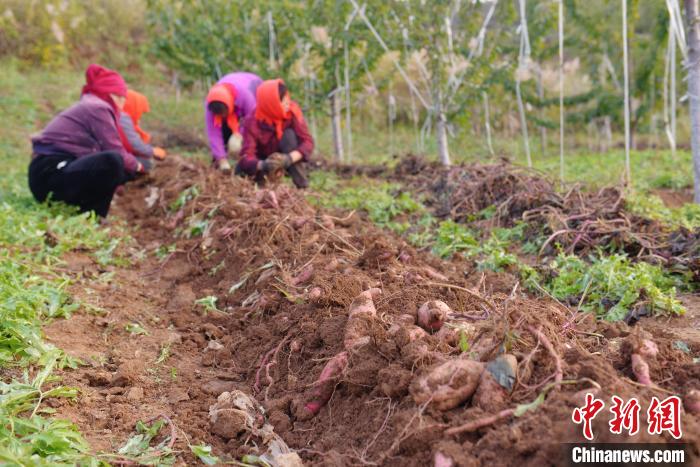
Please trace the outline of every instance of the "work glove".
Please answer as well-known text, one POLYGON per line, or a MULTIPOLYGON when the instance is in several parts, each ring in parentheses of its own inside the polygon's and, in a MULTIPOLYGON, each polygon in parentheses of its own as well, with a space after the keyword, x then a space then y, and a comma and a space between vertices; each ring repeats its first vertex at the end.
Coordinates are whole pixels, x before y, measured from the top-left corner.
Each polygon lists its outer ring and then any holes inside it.
POLYGON ((157 160, 161 161, 165 159, 167 155, 167 153, 165 149, 160 147, 153 147, 153 157, 157 160))
POLYGON ((276 152, 267 157, 264 161, 264 170, 267 172, 271 172, 275 171, 289 168, 292 164, 292 157, 288 154, 276 152))
POLYGON ((242 145, 242 137, 239 133, 235 133, 230 136, 227 146, 228 155, 230 156, 237 157, 241 151, 242 145))
POLYGON ((220 159, 215 162, 216 169, 217 168, 223 173, 230 173, 231 171, 231 166, 227 159, 220 159))

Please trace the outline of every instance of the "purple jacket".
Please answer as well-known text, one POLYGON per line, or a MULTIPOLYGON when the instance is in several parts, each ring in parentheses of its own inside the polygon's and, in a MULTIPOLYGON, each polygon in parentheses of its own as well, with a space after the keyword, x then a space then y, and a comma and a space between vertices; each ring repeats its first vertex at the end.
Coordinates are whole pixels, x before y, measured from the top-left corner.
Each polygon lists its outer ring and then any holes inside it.
POLYGON ((126 151, 121 142, 117 126, 116 114, 110 105, 96 96, 85 93, 77 103, 54 117, 39 135, 32 138, 33 151, 34 155, 69 154, 78 158, 103 151, 114 151, 120 154, 124 162, 125 170, 132 173, 136 170, 137 162, 133 155, 126 151))
MULTIPOLYGON (((254 114, 256 106, 256 91, 258 86, 262 83, 262 79, 253 73, 243 72, 237 72, 228 74, 221 78, 217 83, 228 83, 234 86, 237 92, 237 95, 234 102, 234 111, 237 115, 239 120, 239 129, 243 134, 243 122, 247 116, 254 114)), ((207 109, 207 105, 205 100, 205 121, 210 148, 212 155, 215 160, 226 158, 227 152, 224 143, 221 128, 214 127, 214 114, 207 109)))

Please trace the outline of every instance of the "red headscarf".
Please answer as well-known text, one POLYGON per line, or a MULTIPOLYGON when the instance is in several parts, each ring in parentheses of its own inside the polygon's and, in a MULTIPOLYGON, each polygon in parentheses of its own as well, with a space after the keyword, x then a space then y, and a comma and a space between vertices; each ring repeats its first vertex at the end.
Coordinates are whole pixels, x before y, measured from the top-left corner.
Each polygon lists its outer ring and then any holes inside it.
POLYGON ((141 117, 144 113, 148 113, 150 110, 149 102, 146 96, 130 89, 127 92, 126 100, 124 105, 123 112, 127 114, 131 117, 134 124, 134 129, 145 143, 149 143, 151 139, 150 134, 140 128, 139 123, 141 117))
MULTIPOLYGON (((215 101, 224 103, 228 109, 228 113, 226 116, 226 120, 227 124, 234 134, 239 132, 239 125, 238 118, 234 111, 234 104, 237 93, 235 87, 229 83, 221 83, 213 86, 207 95, 206 102, 208 104, 215 101)), ((219 128, 223 125, 222 116, 218 115, 214 115, 214 125, 219 128)))
POLYGON ((92 94, 106 102, 114 109, 115 113, 120 113, 110 94, 126 97, 127 93, 127 87, 125 82, 121 75, 115 71, 103 67, 95 64, 90 64, 86 70, 86 83, 82 89, 82 94, 92 94))
POLYGON ((296 102, 292 101, 290 106, 289 111, 285 112, 282 106, 279 94, 279 85, 284 83, 282 79, 265 80, 257 89, 256 94, 257 107, 255 113, 255 118, 264 122, 274 127, 278 139, 282 138, 284 122, 290 120, 294 115, 299 121, 303 120, 301 109, 296 102))

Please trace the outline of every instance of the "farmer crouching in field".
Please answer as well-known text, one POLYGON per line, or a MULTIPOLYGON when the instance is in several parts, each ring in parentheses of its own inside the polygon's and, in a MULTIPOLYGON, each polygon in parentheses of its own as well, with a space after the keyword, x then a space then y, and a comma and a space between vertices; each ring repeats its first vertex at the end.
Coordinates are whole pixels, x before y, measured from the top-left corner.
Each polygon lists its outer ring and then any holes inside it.
POLYGON ((144 167, 123 147, 118 127, 119 115, 127 94, 127 87, 122 77, 116 72, 93 64, 86 69, 86 83, 82 90, 82 96, 78 102, 55 117, 38 136, 32 138, 33 153, 29 169, 29 187, 37 201, 42 202, 50 195, 52 200, 62 201, 79 207, 81 211, 93 211, 101 217, 106 217, 116 188, 134 177, 135 173, 144 173, 144 167))
POLYGON ((142 115, 149 112, 150 108, 148 100, 144 95, 130 89, 127 92, 126 100, 120 118, 120 124, 121 130, 120 135, 122 143, 127 151, 133 154, 136 158, 144 167, 145 171, 150 171, 153 167, 153 159, 164 160, 166 156, 166 152, 163 148, 151 146, 150 143, 151 138, 150 134, 140 128, 139 123, 142 115))
POLYGON ((240 160, 236 168, 236 175, 247 175, 254 178, 257 183, 264 183, 265 179, 277 179, 286 171, 298 188, 308 188, 308 181, 301 166, 301 162, 306 162, 313 151, 314 143, 298 104, 291 99, 284 83, 281 79, 264 81, 257 89, 257 106, 255 114, 246 119, 244 125, 244 137, 240 160))
POLYGON ((205 121, 209 143, 215 167, 226 173, 232 170, 227 158, 229 156, 237 158, 241 149, 242 135, 241 125, 244 119, 254 112, 256 105, 256 90, 263 80, 255 74, 244 72, 237 72, 226 75, 215 85, 210 90, 206 99, 205 121))

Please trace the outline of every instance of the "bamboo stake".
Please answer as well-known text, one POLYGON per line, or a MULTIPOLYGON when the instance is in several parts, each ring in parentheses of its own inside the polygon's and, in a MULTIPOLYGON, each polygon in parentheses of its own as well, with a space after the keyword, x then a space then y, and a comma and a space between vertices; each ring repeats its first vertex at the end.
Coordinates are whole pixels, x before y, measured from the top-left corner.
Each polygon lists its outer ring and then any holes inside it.
POLYGON ((485 126, 487 141, 487 145, 490 153, 492 157, 495 157, 495 153, 492 144, 491 130, 490 121, 490 115, 489 106, 488 95, 484 90, 482 93, 484 106, 485 120, 485 126))
POLYGON ((564 70, 564 19, 563 0, 559 0, 558 9, 558 29, 559 51, 559 96, 560 132, 560 181, 563 186, 564 180, 564 70))
POLYGON ((625 135, 625 184, 631 187, 630 151, 630 120, 629 97, 629 74, 628 57, 627 4, 627 0, 621 0, 622 4, 622 9, 623 49, 624 71, 624 113, 625 135))

